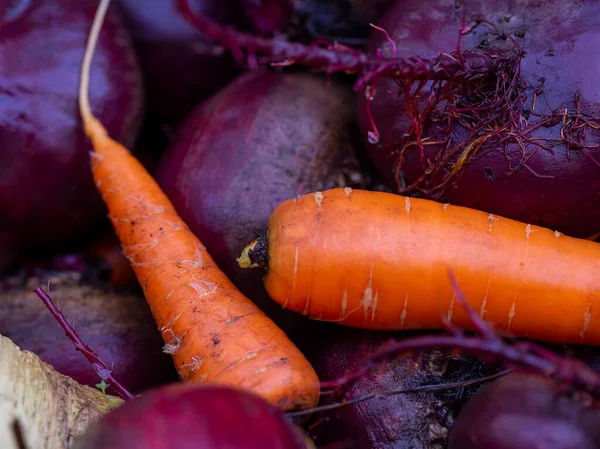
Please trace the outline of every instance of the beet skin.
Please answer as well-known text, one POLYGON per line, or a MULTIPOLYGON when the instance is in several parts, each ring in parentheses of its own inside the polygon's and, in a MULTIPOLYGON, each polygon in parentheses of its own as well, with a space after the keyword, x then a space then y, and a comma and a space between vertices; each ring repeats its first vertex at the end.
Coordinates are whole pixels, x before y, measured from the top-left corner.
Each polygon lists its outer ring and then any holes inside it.
MULTIPOLYGON (((482 24, 462 38, 461 50, 477 48, 485 52, 514 51, 516 43, 522 52, 520 71, 511 102, 520 118, 514 120, 524 138, 507 137, 506 145, 493 138, 485 141, 458 175, 451 177, 443 190, 433 190, 452 169, 460 154, 454 154, 446 163, 435 159, 436 155, 463 142, 473 150, 481 142, 476 139, 510 121, 491 119, 492 113, 481 109, 477 113, 481 123, 491 120, 486 126, 478 125, 478 135, 467 137, 469 128, 475 121, 475 113, 468 111, 471 102, 497 93, 496 82, 503 76, 511 77, 509 72, 496 73, 491 79, 474 81, 463 85, 459 103, 456 96, 448 96, 447 102, 438 105, 423 119, 424 165, 421 165, 420 150, 416 144, 407 150, 401 168, 405 186, 411 186, 430 166, 443 168, 435 178, 430 172, 417 188, 401 189, 402 193, 426 196, 560 231, 575 237, 587 237, 600 230, 600 150, 594 147, 600 144, 600 131, 593 129, 594 119, 600 118, 600 89, 596 77, 600 51, 600 2, 488 0, 402 0, 379 23, 397 42, 397 56, 436 57, 440 52, 449 53, 456 50, 463 15, 469 25, 471 16, 478 16, 494 25, 482 24), (565 134, 574 140, 582 138, 587 149, 565 143, 561 134, 564 108, 569 110, 565 134), (539 115, 554 112, 554 120, 523 134, 522 129, 542 120, 539 115), (453 108, 462 110, 452 118, 441 109, 456 100, 453 108), (449 140, 448 147, 431 144, 432 140, 449 140), (589 120, 593 126, 580 126, 583 120, 589 120), (589 115, 577 117, 578 101, 581 113, 589 115)), ((380 137, 378 143, 369 145, 369 151, 382 173, 392 182, 402 144, 402 135, 408 132, 411 122, 407 117, 402 84, 383 78, 378 82, 371 109, 380 137)), ((382 32, 374 31, 369 46, 370 53, 381 47, 385 55, 392 56, 391 46, 382 32)), ((361 96, 360 112, 363 137, 373 129, 367 116, 365 98, 361 96)), ((427 101, 431 86, 429 82, 422 90, 420 101, 427 101)))
MULTIPOLYGON (((401 394, 380 398, 376 397, 362 402, 326 412, 327 421, 315 427, 316 436, 330 443, 348 442, 348 447, 366 449, 445 449, 446 440, 455 415, 462 405, 481 386, 477 384, 469 387, 418 393, 401 394)), ((350 385, 346 392, 346 399, 362 397, 375 392, 384 392, 426 385, 461 381, 481 377, 489 374, 483 364, 475 359, 448 355, 433 351, 425 353, 414 363, 408 358, 382 363, 350 385)), ((383 333, 330 326, 318 333, 311 347, 304 349, 322 382, 333 380, 343 376, 345 372, 362 367, 362 361, 379 349, 391 338, 404 338, 410 336, 405 334, 383 333)))
POLYGON ((177 378, 171 358, 162 352, 163 342, 143 296, 136 294, 117 294, 98 286, 87 285, 81 281, 81 276, 76 273, 50 273, 24 280, 19 276, 3 279, 0 294, 0 334, 9 338, 22 349, 31 351, 62 374, 68 375, 80 383, 91 386, 95 385, 101 380, 90 364, 65 335, 63 330, 33 290, 41 285, 46 290, 85 343, 89 345, 112 370, 114 377, 127 388, 134 392, 141 391, 177 378))
MULTIPOLYGON (((148 112, 157 123, 152 125, 160 128, 161 124, 175 125, 184 118, 198 102, 229 82, 234 75, 233 58, 228 54, 217 54, 216 44, 208 39, 182 16, 176 5, 176 0, 146 0, 141 3, 137 0, 119 0, 119 4, 130 28, 143 73, 148 112)), ((228 23, 231 15, 229 2, 216 0, 189 0, 190 7, 196 13, 204 15, 220 23, 228 23)))
POLYGON ((260 270, 241 270, 236 261, 245 245, 255 237, 258 230, 264 229, 274 208, 284 200, 313 191, 333 187, 340 178, 345 157, 353 157, 354 147, 350 136, 353 125, 351 92, 335 84, 327 85, 326 81, 309 74, 280 74, 267 72, 243 75, 198 108, 188 117, 163 159, 157 176, 160 184, 181 216, 203 243, 216 262, 240 289, 272 317, 289 317, 293 322, 300 317, 275 304, 266 294, 260 270))
POLYGON ((564 391, 560 392, 550 380, 538 375, 509 374, 493 382, 482 389, 470 400, 460 413, 450 434, 448 449, 594 449, 600 447, 600 409, 596 406, 588 404, 580 398, 569 397, 564 391))
POLYGON ((309 449, 314 446, 285 419, 281 411, 251 393, 220 386, 193 384, 172 384, 142 394, 110 412, 88 428, 74 445, 74 449, 222 449, 228 448, 245 449, 309 449))
MULTIPOLYGON (((81 62, 88 35, 97 6, 97 1, 87 0, 26 1, 21 0, 0 11, 0 86, 0 223, 0 244, 6 241, 13 247, 58 244, 73 241, 104 221, 106 212, 92 179, 89 156, 92 146, 82 129, 77 100, 81 62)), ((116 11, 111 7, 102 31, 92 67, 90 88, 92 109, 113 138, 127 145, 134 143, 141 114, 141 77, 129 36, 116 11)))

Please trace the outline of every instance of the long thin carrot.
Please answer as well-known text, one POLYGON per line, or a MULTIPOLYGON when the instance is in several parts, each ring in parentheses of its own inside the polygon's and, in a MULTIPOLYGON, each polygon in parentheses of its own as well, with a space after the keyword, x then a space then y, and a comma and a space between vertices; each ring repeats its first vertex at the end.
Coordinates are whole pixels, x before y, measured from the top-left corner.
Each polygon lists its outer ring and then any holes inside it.
POLYGON ((319 397, 319 381, 311 365, 280 329, 255 305, 237 289, 216 265, 201 243, 177 214, 173 206, 156 182, 127 149, 110 138, 102 124, 93 116, 88 100, 89 77, 92 54, 110 0, 102 0, 91 31, 82 68, 80 91, 80 109, 86 132, 93 144, 91 156, 94 181, 109 210, 109 215, 126 255, 130 260, 166 345, 163 350, 171 354, 182 380, 220 383, 250 390, 286 410, 314 407, 319 397))
POLYGON ((600 244, 587 240, 571 238, 557 232, 466 208, 387 193, 352 190, 348 188, 315 193, 281 203, 270 216, 267 233, 247 246, 239 260, 241 267, 266 266, 265 285, 271 297, 282 306, 315 319, 333 321, 350 326, 375 329, 440 329, 448 320, 470 330, 471 322, 457 303, 447 276, 448 267, 454 271, 470 304, 485 319, 499 329, 516 336, 562 343, 600 344, 600 268, 600 244))

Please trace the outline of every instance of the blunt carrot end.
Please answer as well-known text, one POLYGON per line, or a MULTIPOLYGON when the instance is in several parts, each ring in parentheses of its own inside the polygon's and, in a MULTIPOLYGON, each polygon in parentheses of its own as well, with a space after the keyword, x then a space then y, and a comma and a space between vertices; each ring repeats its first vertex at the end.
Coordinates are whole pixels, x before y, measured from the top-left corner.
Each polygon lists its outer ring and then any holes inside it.
MULTIPOLYGON (((313 408, 319 400, 320 387, 319 380, 312 366, 281 329, 264 314, 251 300, 242 294, 218 267, 204 246, 177 213, 171 202, 154 179, 128 149, 111 138, 102 124, 93 116, 88 99, 89 74, 93 52, 109 2, 102 0, 95 17, 82 65, 80 88, 80 108, 85 130, 93 145, 91 169, 95 183, 107 207, 111 221, 125 254, 130 262, 165 344, 163 350, 171 355, 182 381, 221 384, 249 390, 284 410, 313 408)), ((259 253, 260 241, 247 254, 259 253)))
POLYGON ((243 250, 239 258, 236 259, 241 268, 258 268, 263 267, 266 271, 268 268, 268 242, 266 232, 262 232, 258 237, 247 245, 243 250))
POLYGON ((253 250, 257 243, 257 240, 254 240, 244 248, 239 258, 235 258, 241 268, 255 268, 260 266, 255 263, 253 263, 251 258, 250 253, 253 250))

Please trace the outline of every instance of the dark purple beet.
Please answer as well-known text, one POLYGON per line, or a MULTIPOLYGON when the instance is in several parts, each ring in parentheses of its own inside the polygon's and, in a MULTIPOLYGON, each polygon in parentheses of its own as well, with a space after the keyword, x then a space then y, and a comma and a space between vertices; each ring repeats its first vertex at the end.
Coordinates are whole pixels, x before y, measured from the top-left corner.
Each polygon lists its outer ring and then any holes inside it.
MULTIPOLYGON (((226 84, 234 74, 232 59, 228 54, 216 55, 216 45, 186 21, 177 9, 175 0, 147 0, 141 3, 137 0, 118 0, 132 32, 144 77, 148 111, 158 122, 157 127, 164 123, 174 125, 184 118, 199 101, 226 84)), ((228 23, 231 15, 229 1, 209 0, 190 0, 190 6, 194 12, 204 15, 221 23, 228 23)))
POLYGON ((243 75, 193 112, 182 126, 179 134, 165 154, 158 173, 158 181, 185 221, 204 244, 215 261, 242 291, 273 317, 287 317, 292 321, 303 319, 275 304, 266 294, 260 271, 240 269, 236 261, 247 242, 253 239, 256 231, 264 229, 275 206, 287 199, 316 190, 325 189, 344 181, 342 175, 345 159, 353 158, 354 149, 351 134, 353 126, 351 92, 335 84, 327 85, 326 81, 308 74, 281 74, 264 72, 243 75))
POLYGON ((18 249, 12 233, 7 230, 3 231, 5 232, 0 231, 0 273, 5 272, 9 267, 13 266, 18 258, 18 249))
POLYGON ((309 449, 314 446, 294 427, 284 417, 281 411, 251 393, 220 386, 192 384, 172 384, 145 393, 111 411, 89 427, 84 434, 75 441, 74 449, 223 449, 309 449))
MULTIPOLYGON (((596 44, 600 36, 600 2, 516 0, 467 0, 458 4, 453 0, 405 0, 397 4, 380 23, 398 44, 397 56, 433 57, 442 52, 456 51, 462 15, 478 15, 492 23, 510 39, 499 37, 489 25, 481 25, 462 39, 461 50, 479 47, 487 51, 514 50, 513 38, 524 53, 520 65, 520 82, 525 83, 512 91, 525 97, 521 100, 513 100, 517 114, 529 120, 530 125, 540 119, 534 115, 557 112, 556 122, 525 133, 520 130, 515 134, 561 141, 562 109, 568 108, 571 131, 575 131, 576 92, 580 97, 581 112, 600 118, 600 92, 595 77, 597 63, 600 59, 600 48, 596 44), (532 110, 534 92, 537 97, 535 111, 532 110)), ((508 137, 505 146, 494 139, 486 141, 476 157, 470 158, 459 176, 451 177, 445 187, 435 191, 459 157, 454 154, 447 163, 435 162, 434 157, 443 150, 441 145, 425 145, 424 162, 444 169, 436 175, 428 174, 418 188, 402 188, 402 193, 420 195, 488 212, 561 231, 571 236, 586 237, 598 231, 600 216, 600 150, 594 149, 582 150, 560 142, 550 151, 541 147, 546 141, 529 144, 521 140, 530 158, 519 168, 522 157, 521 148, 514 137, 508 137)), ((379 143, 369 146, 370 153, 383 174, 393 183, 403 134, 409 132, 410 121, 406 115, 404 94, 389 94, 388 90, 399 92, 399 84, 380 78, 371 108, 380 136, 379 143)), ((462 112, 461 121, 452 118, 437 105, 424 121, 423 138, 436 139, 452 138, 452 145, 473 143, 476 139, 468 138, 465 124, 475 122, 473 111, 462 112)), ((486 81, 453 84, 461 95, 449 95, 450 101, 460 101, 459 107, 467 109, 475 103, 482 104, 484 96, 476 92, 477 87, 488 96, 496 93, 496 81, 503 75, 511 75, 507 70, 486 81)), ((407 149, 401 169, 407 187, 424 174, 418 146, 407 149)), ((382 47, 385 54, 392 55, 383 33, 375 31, 369 45, 370 52, 382 47)), ((361 97, 360 111, 362 132, 365 137, 371 128, 366 113, 365 99, 361 97)), ((600 133, 588 126, 584 140, 587 145, 600 144, 600 133)), ((432 87, 430 83, 424 87, 420 99, 425 100, 432 87)), ((498 119, 491 124, 498 127, 510 122, 498 119)), ((479 136, 488 132, 479 125, 479 136)), ((482 117, 489 119, 491 114, 482 112, 482 117)), ((407 140, 415 140, 412 133, 407 140)))
POLYGON ((579 398, 570 397, 564 392, 560 392, 551 381, 541 376, 521 374, 509 374, 484 387, 468 402, 458 416, 449 436, 449 449, 595 449, 600 447, 600 408, 579 398))
POLYGON ((283 31, 288 24, 293 14, 293 0, 238 0, 240 5, 237 20, 242 26, 261 35, 269 35, 283 31))
POLYGON ((61 373, 69 376, 82 384, 94 386, 101 380, 84 356, 77 351, 60 326, 33 290, 41 286, 47 291, 84 342, 90 346, 108 366, 113 367, 113 376, 128 389, 138 392, 178 378, 170 357, 162 352, 163 342, 144 298, 138 294, 117 294, 103 287, 89 285, 83 282, 77 273, 48 273, 26 279, 15 277, 2 279, 0 295, 0 334, 9 338, 22 349, 30 350, 61 373))
POLYGON ((372 30, 370 23, 376 23, 383 14, 397 0, 237 0, 242 4, 243 18, 243 23, 252 30, 260 34, 272 34, 277 31, 283 33, 289 38, 293 40, 313 41, 319 39, 325 39, 352 46, 363 46, 372 30))
MULTIPOLYGON (((405 394, 373 399, 327 412, 328 421, 316 426, 314 434, 330 443, 350 440, 354 447, 364 449, 444 449, 448 432, 452 425, 454 416, 463 404, 477 389, 478 385, 457 389, 405 394)), ((434 351, 424 353, 413 365, 410 359, 401 359, 381 364, 367 375, 360 378, 347 389, 347 398, 358 398, 374 392, 383 392, 426 385, 467 380, 486 375, 483 363, 471 358, 451 356, 434 351)), ((380 348, 391 338, 399 338, 398 334, 373 332, 331 326, 320 331, 312 347, 304 350, 322 381, 334 380, 340 377, 348 370, 362 367, 361 362, 380 348)))
POLYGON ((579 359, 583 361, 595 371, 600 373, 600 348, 596 346, 570 345, 566 346, 560 345, 557 346, 549 345, 550 349, 556 352, 565 354, 579 359))
MULTIPOLYGON (((82 129, 77 100, 80 67, 87 38, 97 5, 94 0, 58 0, 50 2, 39 0, 18 0, 0 10, 0 131, 0 243, 6 239, 16 247, 73 242, 104 220, 105 208, 93 182, 89 162, 90 143, 82 129)), ((92 109, 106 127, 112 137, 128 146, 134 142, 141 113, 141 95, 140 74, 128 34, 116 11, 111 9, 105 23, 94 59, 90 86, 92 109)))

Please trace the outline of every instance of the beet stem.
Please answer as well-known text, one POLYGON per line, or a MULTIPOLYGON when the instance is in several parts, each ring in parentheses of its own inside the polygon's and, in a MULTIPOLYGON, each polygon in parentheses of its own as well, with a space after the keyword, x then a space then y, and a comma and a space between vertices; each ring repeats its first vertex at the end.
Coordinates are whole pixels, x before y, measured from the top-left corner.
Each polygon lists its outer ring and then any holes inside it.
POLYGON ((269 62, 274 65, 283 66, 298 64, 317 69, 323 69, 329 74, 337 72, 360 73, 361 75, 355 85, 355 90, 360 90, 379 76, 385 76, 415 80, 444 80, 470 77, 480 77, 494 72, 498 66, 506 60, 506 56, 477 50, 465 51, 460 55, 442 53, 435 58, 425 58, 413 57, 407 58, 372 56, 365 53, 337 43, 324 43, 320 41, 311 45, 292 42, 282 39, 266 39, 242 32, 231 26, 224 26, 206 17, 196 14, 190 9, 188 0, 175 0, 180 11, 185 18, 208 37, 218 42, 227 49, 241 62, 244 51, 252 61, 260 53, 263 57, 262 62, 269 62))
POLYGON ((340 408, 346 406, 355 404, 378 397, 387 397, 401 394, 405 394, 436 391, 452 389, 465 387, 489 381, 508 374, 511 370, 503 370, 497 373, 483 377, 467 380, 437 384, 433 384, 423 385, 411 388, 393 390, 381 392, 373 392, 363 396, 338 403, 334 403, 316 407, 311 409, 289 412, 285 414, 289 417, 295 417, 307 415, 314 413, 340 408))
POLYGON ((125 400, 134 398, 134 396, 112 376, 111 370, 99 357, 78 335, 72 326, 68 322, 60 310, 56 306, 49 295, 39 286, 34 291, 42 301, 56 320, 64 330, 66 335, 74 345, 76 349, 82 353, 91 364, 96 373, 110 386, 118 393, 121 398, 125 400))

